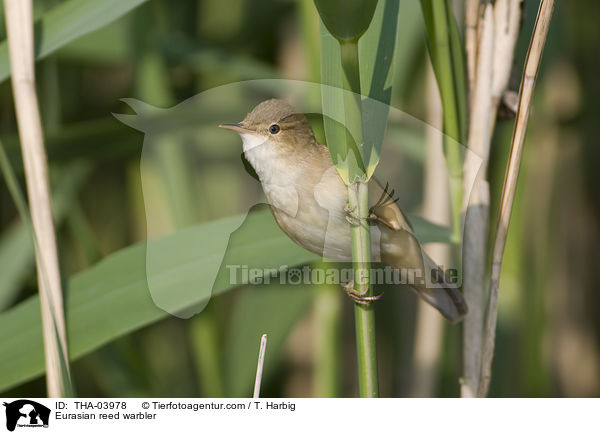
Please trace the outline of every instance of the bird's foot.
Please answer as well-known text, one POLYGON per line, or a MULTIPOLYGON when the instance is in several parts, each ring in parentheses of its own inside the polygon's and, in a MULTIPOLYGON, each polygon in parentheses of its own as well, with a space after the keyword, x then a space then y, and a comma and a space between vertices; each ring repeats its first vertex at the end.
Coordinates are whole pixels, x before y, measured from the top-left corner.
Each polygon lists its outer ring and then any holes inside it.
POLYGON ((345 213, 346 213, 345 217, 349 224, 353 226, 359 226, 361 218, 360 217, 356 211, 356 207, 352 207, 347 203, 344 208, 345 213))
POLYGON ((357 291, 354 287, 354 281, 350 281, 348 284, 342 285, 345 292, 355 303, 363 305, 369 305, 373 302, 379 299, 383 296, 383 293, 373 296, 367 296, 368 288, 363 292, 357 291))
POLYGON ((358 211, 357 213, 356 207, 352 207, 351 208, 349 204, 345 204, 344 210, 346 214, 345 218, 348 223, 353 226, 360 226, 362 221, 369 222, 376 220, 376 215, 372 214, 367 217, 363 217, 359 216, 358 211))

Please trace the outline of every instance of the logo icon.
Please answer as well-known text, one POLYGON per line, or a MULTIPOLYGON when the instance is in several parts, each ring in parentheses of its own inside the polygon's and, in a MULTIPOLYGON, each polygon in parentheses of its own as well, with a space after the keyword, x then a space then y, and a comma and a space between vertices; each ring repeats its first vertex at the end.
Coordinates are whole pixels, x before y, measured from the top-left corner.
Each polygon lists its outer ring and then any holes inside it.
POLYGON ((23 399, 21 400, 17 400, 10 403, 4 403, 6 415, 6 426, 9 431, 14 431, 16 427, 48 427, 51 410, 43 405, 31 400, 23 399))

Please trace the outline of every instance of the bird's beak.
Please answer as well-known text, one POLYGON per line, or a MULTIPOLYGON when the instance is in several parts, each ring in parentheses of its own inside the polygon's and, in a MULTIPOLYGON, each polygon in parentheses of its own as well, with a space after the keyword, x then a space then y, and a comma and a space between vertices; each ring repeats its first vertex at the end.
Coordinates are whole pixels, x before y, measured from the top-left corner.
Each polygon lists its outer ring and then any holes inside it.
POLYGON ((237 123, 226 123, 224 124, 220 124, 219 127, 221 128, 228 129, 234 131, 238 133, 246 134, 251 133, 255 133, 255 131, 247 128, 242 125, 243 124, 237 123))

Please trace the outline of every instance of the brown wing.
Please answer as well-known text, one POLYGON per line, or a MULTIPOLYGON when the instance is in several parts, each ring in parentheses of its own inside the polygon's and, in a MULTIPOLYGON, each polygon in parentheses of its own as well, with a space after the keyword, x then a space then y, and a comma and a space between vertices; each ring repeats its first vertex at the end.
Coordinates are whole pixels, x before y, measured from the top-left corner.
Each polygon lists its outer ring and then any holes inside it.
MULTIPOLYGON (((434 271, 441 273, 439 266, 423 251, 422 247, 414 235, 413 229, 405 215, 397 205, 397 199, 393 197, 394 193, 388 186, 382 187, 380 183, 373 179, 369 186, 369 195, 372 202, 371 211, 371 219, 382 225, 382 237, 386 242, 382 247, 382 259, 390 265, 399 269, 419 269, 421 276, 431 276, 434 271)), ((421 298, 434 307, 445 317, 454 323, 461 320, 467 312, 467 307, 461 292, 455 285, 449 284, 441 286, 428 286, 426 282, 415 282, 409 285, 421 298)))
POLYGON ((394 197, 394 190, 390 188, 388 184, 384 187, 373 177, 369 183, 369 199, 371 203, 370 213, 372 218, 394 230, 407 230, 412 233, 413 228, 406 216, 401 210, 396 203, 398 199, 394 197))

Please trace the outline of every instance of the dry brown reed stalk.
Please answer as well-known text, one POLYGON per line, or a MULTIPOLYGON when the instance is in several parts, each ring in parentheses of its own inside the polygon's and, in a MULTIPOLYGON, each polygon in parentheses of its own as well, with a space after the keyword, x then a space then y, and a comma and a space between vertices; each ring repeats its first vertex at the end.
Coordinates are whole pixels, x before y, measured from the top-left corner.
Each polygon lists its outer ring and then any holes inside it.
POLYGON ((491 369, 494 353, 497 316, 498 289, 503 256, 515 193, 527 124, 530 112, 531 102, 539 68, 542 54, 545 45, 555 0, 542 0, 539 7, 532 38, 528 50, 521 82, 517 112, 506 173, 502 191, 496 234, 492 254, 492 263, 489 298, 482 354, 481 374, 477 396, 484 397, 488 394, 491 377, 491 369))
POLYGON ((465 157, 464 170, 464 195, 465 229, 463 237, 463 289, 469 312, 464 321, 463 332, 463 377, 461 383, 461 397, 472 397, 477 386, 480 369, 480 359, 482 343, 483 310, 484 302, 483 286, 485 267, 485 242, 487 235, 487 226, 489 203, 489 188, 485 175, 489 145, 492 69, 494 34, 492 5, 488 4, 485 9, 476 65, 476 70, 470 102, 470 115, 468 139, 468 151, 465 157))
POLYGON ((484 297, 489 208, 489 185, 486 178, 492 134, 495 124, 498 105, 508 85, 518 33, 521 0, 498 0, 494 3, 480 4, 479 0, 473 1, 466 2, 466 46, 470 96, 468 140, 468 151, 465 157, 464 170, 463 212, 465 216, 465 227, 463 239, 463 289, 469 309, 463 328, 463 377, 461 381, 461 397, 474 397, 478 389, 483 341, 484 307, 484 297))
POLYGON ((31 0, 4 0, 7 32, 15 107, 18 124, 33 231, 43 329, 48 397, 62 397, 72 394, 69 368, 61 284, 51 206, 47 162, 35 85, 34 62, 34 45, 32 4, 31 0))

